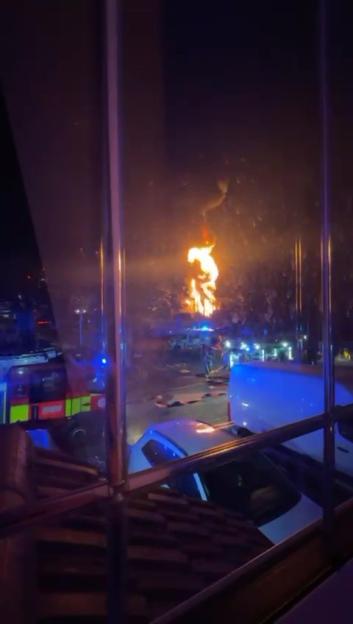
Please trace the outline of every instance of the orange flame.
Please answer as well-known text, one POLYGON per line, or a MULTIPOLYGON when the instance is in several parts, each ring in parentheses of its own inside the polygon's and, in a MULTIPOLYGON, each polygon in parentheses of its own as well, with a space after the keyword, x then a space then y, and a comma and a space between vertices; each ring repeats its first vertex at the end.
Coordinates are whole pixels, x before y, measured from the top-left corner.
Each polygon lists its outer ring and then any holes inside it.
POLYGON ((216 299, 215 295, 216 287, 216 283, 219 273, 217 265, 211 254, 214 247, 214 244, 201 247, 193 247, 188 250, 188 262, 191 264, 198 262, 200 266, 200 273, 197 277, 190 280, 190 294, 191 300, 188 302, 193 312, 197 312, 206 317, 210 317, 216 309, 216 299))

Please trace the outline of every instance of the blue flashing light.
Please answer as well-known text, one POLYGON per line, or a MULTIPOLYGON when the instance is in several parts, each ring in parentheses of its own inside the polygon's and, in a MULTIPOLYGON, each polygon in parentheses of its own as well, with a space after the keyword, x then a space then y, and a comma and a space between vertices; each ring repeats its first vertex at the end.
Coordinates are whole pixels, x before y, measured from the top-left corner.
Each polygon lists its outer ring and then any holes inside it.
POLYGON ((214 329, 206 325, 203 325, 199 327, 194 327, 191 329, 203 332, 214 332, 214 329))
POLYGON ((92 361, 93 366, 97 369, 104 368, 109 364, 109 359, 107 355, 103 354, 97 354, 92 361))

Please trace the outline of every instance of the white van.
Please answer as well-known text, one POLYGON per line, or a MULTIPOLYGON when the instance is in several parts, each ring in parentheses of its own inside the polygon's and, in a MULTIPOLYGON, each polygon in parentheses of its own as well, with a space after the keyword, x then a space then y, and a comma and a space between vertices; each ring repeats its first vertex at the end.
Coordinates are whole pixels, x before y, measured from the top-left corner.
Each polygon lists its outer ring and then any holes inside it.
MULTIPOLYGON (((324 410, 324 389, 323 380, 319 367, 290 363, 237 363, 232 367, 229 385, 229 401, 230 419, 236 426, 244 428, 253 433, 263 432, 310 417, 322 414, 324 410)), ((336 469, 343 473, 353 477, 353 419, 335 425, 336 469)), ((319 430, 284 443, 294 451, 308 455, 319 462, 323 461, 323 432, 319 430)), ((335 382, 336 405, 346 406, 353 403, 353 368, 338 368, 335 382)))

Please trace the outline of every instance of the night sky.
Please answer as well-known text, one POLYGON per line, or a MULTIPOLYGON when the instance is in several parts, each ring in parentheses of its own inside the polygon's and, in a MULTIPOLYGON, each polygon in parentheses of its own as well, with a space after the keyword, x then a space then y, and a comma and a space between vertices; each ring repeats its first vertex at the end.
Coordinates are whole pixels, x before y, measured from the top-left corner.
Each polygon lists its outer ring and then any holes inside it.
POLYGON ((316 2, 259 2, 237 3, 224 0, 216 4, 196 1, 190 3, 183 1, 176 3, 167 3, 167 50, 166 79, 168 87, 168 108, 171 132, 174 132, 172 149, 179 162, 187 166, 193 163, 197 156, 205 160, 206 165, 222 167, 225 156, 232 158, 246 154, 257 160, 292 142, 297 147, 299 134, 306 140, 304 132, 312 125, 316 114, 316 75, 315 58, 316 2), (185 142, 180 140, 180 131, 184 132, 185 142))
POLYGON ((26 274, 38 273, 41 265, 39 251, 36 243, 34 231, 20 169, 9 123, 8 116, 3 97, 0 96, 0 198, 2 221, 0 232, 0 253, 1 283, 0 292, 3 297, 12 297, 25 286, 28 286, 26 274))
MULTIPOLYGON (((222 270, 222 285, 228 291, 230 281, 239 277, 248 284, 260 270, 270 275, 273 269, 286 272, 287 282, 294 236, 306 233, 308 253, 312 256, 319 253, 319 196, 320 138, 317 58, 318 19, 317 2, 262 2, 237 3, 223 1, 217 4, 196 2, 166 3, 166 58, 164 66, 166 81, 168 163, 175 176, 176 192, 176 241, 172 241, 176 248, 186 230, 190 235, 188 243, 198 242, 201 205, 215 190, 218 178, 227 178, 230 182, 228 196, 222 207, 209 215, 208 226, 216 240, 215 254, 222 270)), ((319 289, 319 281, 315 278, 315 290, 319 289)))
MULTIPOLYGON (((172 274, 182 273, 186 245, 199 237, 201 206, 216 192, 219 178, 229 179, 229 194, 223 208, 211 215, 208 224, 217 239, 217 252, 225 273, 273 262, 289 248, 296 233, 307 237, 307 254, 319 255, 320 141, 318 82, 318 1, 298 0, 238 3, 224 0, 217 2, 134 0, 125 1, 121 31, 122 113, 120 120, 127 256, 129 274, 145 277, 148 262, 154 275, 164 281, 172 274)), ((54 0, 49 3, 24 3, 20 13, 9 4, 3 27, 2 81, 16 152, 7 129, 5 108, 1 105, 2 143, 1 199, 6 209, 2 231, 2 257, 21 249, 37 263, 38 255, 28 213, 28 205, 44 263, 53 265, 54 282, 60 281, 60 270, 72 280, 72 288, 83 279, 77 260, 79 248, 91 257, 99 241, 99 216, 104 198, 102 167, 102 105, 101 26, 98 2, 54 0)), ((341 227, 339 250, 349 246, 347 227, 352 216, 352 77, 351 2, 331 2, 329 51, 330 63, 334 222, 345 222, 343 241, 341 227)))

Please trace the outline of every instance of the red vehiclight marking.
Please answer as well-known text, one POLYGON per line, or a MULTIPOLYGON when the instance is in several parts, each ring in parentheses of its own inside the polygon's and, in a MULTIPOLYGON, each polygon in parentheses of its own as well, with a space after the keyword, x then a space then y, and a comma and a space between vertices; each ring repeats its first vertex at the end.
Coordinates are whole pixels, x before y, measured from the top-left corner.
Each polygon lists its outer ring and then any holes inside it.
POLYGON ((100 395, 96 396, 93 396, 91 402, 92 409, 101 409, 101 410, 105 409, 106 405, 106 400, 104 395, 100 395))
POLYGON ((65 401, 57 401, 44 403, 38 405, 38 417, 47 419, 63 417, 65 416, 65 401))

